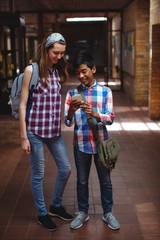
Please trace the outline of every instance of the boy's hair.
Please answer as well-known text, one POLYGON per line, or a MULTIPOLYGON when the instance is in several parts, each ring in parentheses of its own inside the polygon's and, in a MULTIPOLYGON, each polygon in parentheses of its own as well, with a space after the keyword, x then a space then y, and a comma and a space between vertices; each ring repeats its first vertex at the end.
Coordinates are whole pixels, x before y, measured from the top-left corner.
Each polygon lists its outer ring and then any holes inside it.
POLYGON ((94 59, 92 55, 93 54, 91 54, 88 52, 83 51, 79 53, 75 58, 73 62, 73 68, 76 69, 82 64, 86 64, 88 67, 92 69, 95 65, 94 63, 94 59))

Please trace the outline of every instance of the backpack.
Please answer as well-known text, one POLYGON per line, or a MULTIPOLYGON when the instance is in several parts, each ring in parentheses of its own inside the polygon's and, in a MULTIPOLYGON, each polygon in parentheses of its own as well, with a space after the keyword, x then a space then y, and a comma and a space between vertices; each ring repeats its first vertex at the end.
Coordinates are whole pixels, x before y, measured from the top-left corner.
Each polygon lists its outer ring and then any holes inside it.
MULTIPOLYGON (((18 119, 19 117, 19 109, 20 101, 21 91, 24 74, 25 73, 22 73, 16 77, 13 82, 11 89, 11 93, 9 97, 9 103, 8 103, 11 107, 11 111, 13 116, 18 119)), ((37 63, 35 62, 34 62, 31 64, 33 69, 30 81, 29 88, 29 95, 27 105, 26 118, 30 117, 29 116, 29 112, 31 108, 33 99, 32 98, 33 91, 35 86, 37 83, 39 79, 39 68, 37 63)))

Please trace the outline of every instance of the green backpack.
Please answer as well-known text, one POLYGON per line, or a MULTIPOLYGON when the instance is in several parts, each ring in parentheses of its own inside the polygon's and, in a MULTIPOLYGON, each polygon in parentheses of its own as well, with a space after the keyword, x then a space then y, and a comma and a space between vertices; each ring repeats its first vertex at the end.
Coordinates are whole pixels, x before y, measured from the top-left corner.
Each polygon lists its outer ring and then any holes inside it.
POLYGON ((98 160, 99 164, 100 164, 108 170, 111 171, 115 168, 115 163, 116 165, 117 160, 120 150, 120 146, 116 139, 114 138, 109 138, 111 139, 100 141, 99 139, 98 144, 98 160))

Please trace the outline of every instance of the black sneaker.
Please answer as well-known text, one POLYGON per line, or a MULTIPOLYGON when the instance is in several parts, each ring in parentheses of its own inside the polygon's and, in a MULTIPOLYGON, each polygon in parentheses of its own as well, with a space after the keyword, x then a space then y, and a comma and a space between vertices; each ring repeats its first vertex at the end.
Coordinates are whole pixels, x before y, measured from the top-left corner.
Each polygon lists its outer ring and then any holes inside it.
POLYGON ((67 213, 64 207, 62 206, 58 208, 54 207, 51 205, 49 211, 49 215, 53 217, 58 217, 64 220, 68 220, 68 221, 73 219, 73 216, 71 214, 67 213))
POLYGON ((53 222, 50 216, 48 214, 44 216, 38 216, 38 221, 37 222, 49 231, 53 231, 57 230, 57 227, 53 222))

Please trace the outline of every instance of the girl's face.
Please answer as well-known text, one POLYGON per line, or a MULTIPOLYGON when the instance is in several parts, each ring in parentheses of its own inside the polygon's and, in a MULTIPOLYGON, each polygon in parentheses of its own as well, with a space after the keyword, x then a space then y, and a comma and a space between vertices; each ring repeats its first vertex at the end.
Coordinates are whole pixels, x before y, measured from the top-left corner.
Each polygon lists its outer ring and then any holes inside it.
POLYGON ((61 44, 57 42, 55 44, 54 42, 54 47, 49 49, 48 52, 48 58, 51 65, 56 64, 57 64, 57 63, 64 55, 66 49, 66 45, 61 44))

